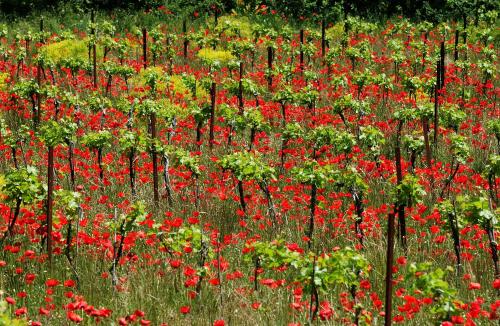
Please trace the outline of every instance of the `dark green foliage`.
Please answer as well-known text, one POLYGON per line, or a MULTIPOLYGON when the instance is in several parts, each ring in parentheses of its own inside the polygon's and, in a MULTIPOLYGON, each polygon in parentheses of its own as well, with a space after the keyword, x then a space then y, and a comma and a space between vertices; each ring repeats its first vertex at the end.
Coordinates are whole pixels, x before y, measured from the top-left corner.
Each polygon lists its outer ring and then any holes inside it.
POLYGON ((500 9, 499 1, 490 0, 429 0, 421 1, 399 0, 357 0, 353 1, 333 0, 292 0, 288 1, 262 0, 239 1, 235 0, 206 0, 202 1, 190 0, 76 0, 69 1, 55 0, 0 0, 0 9, 2 13, 9 15, 26 15, 33 11, 49 10, 56 11, 58 5, 70 3, 76 7, 87 11, 91 9, 103 10, 126 9, 134 10, 156 8, 162 6, 178 14, 190 15, 194 12, 211 15, 215 13, 222 14, 233 10, 249 12, 254 12, 258 8, 266 8, 297 21, 311 20, 318 21, 324 19, 328 22, 332 22, 348 16, 360 16, 371 19, 381 20, 398 15, 419 20, 424 20, 436 22, 451 18, 460 21, 466 16, 475 22, 488 11, 500 9))
POLYGON ((0 9, 2 13, 12 14, 13 13, 18 14, 22 14, 27 12, 31 10, 36 10, 47 9, 57 6, 60 0, 0 0, 0 9))

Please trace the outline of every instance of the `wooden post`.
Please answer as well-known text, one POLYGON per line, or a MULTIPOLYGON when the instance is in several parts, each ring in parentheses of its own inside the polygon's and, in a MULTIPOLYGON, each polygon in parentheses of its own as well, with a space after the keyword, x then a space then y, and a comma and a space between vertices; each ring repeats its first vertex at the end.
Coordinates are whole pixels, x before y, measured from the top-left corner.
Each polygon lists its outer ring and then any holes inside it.
POLYGON ((91 34, 93 38, 92 51, 93 72, 93 87, 97 89, 97 72, 96 51, 96 46, 95 42, 96 42, 95 36, 96 38, 95 23, 95 13, 93 9, 91 12, 91 23, 92 25, 91 30, 91 34))
POLYGON ((313 238, 316 211, 317 199, 317 186, 314 182, 311 186, 311 192, 310 207, 309 226, 307 234, 308 239, 307 241, 308 249, 311 249, 313 238))
MULTIPOLYGON (((173 65, 173 56, 169 56, 168 59, 168 71, 170 75, 172 75, 173 65)), ((167 35, 166 39, 167 53, 169 53, 171 48, 172 44, 170 36, 167 35)))
POLYGON ((300 31, 300 51, 299 62, 301 73, 304 69, 304 54, 303 50, 304 42, 304 31, 302 28, 300 31))
POLYGON ((269 75, 268 76, 268 88, 270 89, 272 88, 272 84, 273 78, 272 79, 273 60, 273 50, 272 46, 268 46, 267 51, 267 55, 268 71, 269 75))
POLYGON ((151 153, 153 166, 153 178, 154 202, 155 206, 159 206, 159 187, 158 168, 158 164, 156 148, 154 146, 154 141, 156 138, 156 113, 152 112, 150 117, 151 127, 151 136, 153 141, 153 145, 151 149, 151 153))
POLYGON ((444 41, 441 42, 440 55, 440 71, 441 75, 440 82, 440 89, 442 89, 445 85, 445 48, 444 41))
MULTIPOLYGON (((44 30, 44 21, 43 17, 41 17, 40 22, 40 32, 43 32, 44 30)), ((41 40, 42 42, 43 38, 41 35, 41 40)))
MULTIPOLYGON (((402 172, 401 153, 401 133, 403 125, 403 121, 399 121, 398 124, 395 149, 395 159, 397 182, 397 186, 401 185, 403 178, 402 172)), ((399 233, 400 239, 403 249, 406 254, 407 248, 406 230, 405 211, 405 205, 399 202, 396 204, 397 209, 399 229, 399 233)), ((398 190, 398 198, 399 196, 400 190, 398 190)))
POLYGON ((239 68, 239 80, 238 97, 238 101, 239 113, 242 114, 243 114, 243 109, 244 105, 243 100, 243 80, 242 82, 244 69, 243 65, 243 61, 240 61, 239 68))
MULTIPOLYGON (((463 18, 463 36, 462 34, 463 40, 463 44, 466 45, 467 43, 467 29, 466 31, 467 25, 467 17, 464 13, 463 18)), ((467 59, 467 46, 464 55, 464 60, 466 61, 467 59)))
POLYGON ((47 217, 47 248, 49 268, 50 270, 52 267, 52 226, 53 204, 53 199, 54 177, 54 150, 53 146, 48 146, 48 169, 47 173, 48 177, 47 184, 48 182, 47 193, 47 213, 46 211, 47 217))
POLYGON ((214 26, 216 27, 218 24, 218 10, 217 6, 215 6, 214 11, 214 26))
POLYGON ((210 123, 209 130, 209 146, 211 150, 213 148, 214 138, 214 132, 215 116, 216 96, 216 83, 212 82, 210 91, 211 101, 210 123))
POLYGON ((459 31, 457 28, 455 31, 455 36, 454 53, 454 61, 457 61, 458 59, 458 52, 459 36, 459 31))
POLYGON ((187 58, 188 54, 188 47, 189 41, 187 38, 187 24, 186 19, 184 19, 182 25, 182 30, 184 39, 183 44, 183 55, 185 59, 187 58))
POLYGON ((385 290, 385 309, 384 307, 385 314, 384 318, 385 322, 385 326, 392 326, 392 303, 393 281, 392 271, 393 267, 394 255, 394 241, 395 215, 391 212, 388 216, 387 244, 386 253, 386 267, 385 290))
POLYGON ((437 143, 439 124, 439 115, 438 117, 439 109, 439 100, 438 102, 439 97, 438 95, 440 87, 439 87, 441 83, 440 78, 441 80, 441 66, 440 61, 437 61, 436 66, 436 84, 434 88, 434 145, 438 144, 437 143))
POLYGON ((432 155, 430 147, 429 138, 429 121, 427 117, 422 117, 421 122, 422 120, 422 126, 424 139, 425 151, 425 155, 427 166, 429 169, 431 167, 432 155))
POLYGON ((428 36, 428 32, 425 32, 424 35, 424 49, 422 55, 422 72, 424 71, 426 62, 427 46, 428 36))
MULTIPOLYGON (((155 147, 154 142, 157 136, 156 127, 156 113, 154 112, 150 114, 151 133, 151 137, 153 141, 153 144, 151 148, 151 154, 153 169, 153 190, 154 192, 153 197, 155 206, 158 207, 159 203, 159 184, 158 169, 158 165, 157 152, 155 147)), ((147 31, 144 27, 142 31, 143 37, 143 66, 145 70, 147 67, 147 31)))
POLYGON ((147 67, 147 30, 148 29, 144 28, 142 30, 142 37, 143 55, 143 66, 145 70, 147 67))
MULTIPOLYGON (((37 110, 36 115, 37 113, 37 120, 36 118, 37 125, 41 120, 41 97, 39 93, 37 91, 37 110)), ((36 76, 37 84, 40 89, 41 86, 41 74, 42 68, 40 63, 39 61, 37 65, 36 76)), ((44 29, 44 23, 43 16, 40 20, 40 32, 42 33, 44 29)), ((43 40, 43 36, 41 34, 39 40, 42 44, 43 40)))
POLYGON ((322 19, 321 24, 321 46, 322 51, 321 53, 323 58, 325 56, 326 52, 326 23, 325 19, 322 19))

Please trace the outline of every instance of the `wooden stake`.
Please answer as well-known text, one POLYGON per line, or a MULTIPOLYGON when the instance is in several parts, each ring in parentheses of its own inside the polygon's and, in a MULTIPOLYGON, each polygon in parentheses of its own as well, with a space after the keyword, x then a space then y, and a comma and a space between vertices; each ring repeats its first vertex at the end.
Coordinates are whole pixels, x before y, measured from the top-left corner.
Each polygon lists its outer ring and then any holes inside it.
POLYGON ((187 24, 186 19, 184 19, 182 25, 182 30, 184 38, 183 47, 183 55, 185 59, 187 58, 188 54, 188 47, 189 41, 187 38, 187 24))
POLYGON ((244 70, 243 61, 240 61, 239 68, 239 80, 238 97, 238 101, 239 113, 242 114, 243 114, 243 109, 244 105, 243 100, 243 80, 242 82, 244 70))
POLYGON ((273 78, 272 78, 273 60, 273 48, 270 46, 268 46, 267 51, 268 57, 267 55, 268 69, 269 74, 268 79, 268 88, 271 89, 272 87, 272 82, 273 78))
POLYGON ((53 269, 52 268, 52 226, 53 204, 53 199, 54 177, 54 150, 53 146, 49 146, 48 149, 48 174, 47 172, 48 177, 47 184, 48 182, 47 193, 47 210, 46 215, 47 213, 47 250, 48 256, 49 270, 53 269))
POLYGON ((210 123, 209 130, 209 146, 211 150, 213 148, 214 138, 214 132, 215 116, 216 96, 216 83, 212 82, 210 91, 211 101, 210 123))
POLYGON ((301 73, 304 69, 304 54, 303 50, 304 42, 304 31, 302 28, 300 31, 300 51, 299 62, 301 73))
POLYGON ((144 28, 142 30, 142 37, 143 55, 143 66, 145 70, 147 67, 147 30, 148 29, 144 28))
POLYGON ((321 25, 321 46, 322 51, 321 53, 323 58, 325 56, 326 52, 326 21, 323 19, 322 18, 321 25))
POLYGON ((385 309, 384 307, 385 314, 384 318, 385 322, 385 326, 392 326, 392 303, 393 281, 392 271, 393 267, 394 257, 394 241, 395 215, 391 212, 388 216, 387 238, 386 265, 385 291, 385 309))
POLYGON ((445 85, 445 48, 444 41, 441 42, 440 55, 440 71, 441 75, 440 80, 440 87, 438 88, 442 89, 445 85))
POLYGON ((94 39, 93 41, 92 48, 92 52, 93 72, 93 85, 94 89, 97 88, 97 71, 96 52, 96 46, 95 41, 96 43, 95 35, 96 37, 95 24, 95 13, 93 9, 91 12, 91 22, 92 24, 91 33, 94 39))

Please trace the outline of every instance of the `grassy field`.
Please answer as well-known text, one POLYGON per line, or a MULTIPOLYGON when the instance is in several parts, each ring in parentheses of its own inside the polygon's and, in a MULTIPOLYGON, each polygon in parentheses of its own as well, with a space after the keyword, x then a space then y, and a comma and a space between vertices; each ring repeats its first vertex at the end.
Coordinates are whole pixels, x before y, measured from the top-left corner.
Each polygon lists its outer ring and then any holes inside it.
POLYGON ((498 105, 498 26, 496 18, 464 27, 455 23, 415 23, 400 17, 378 24, 352 17, 334 24, 313 23, 291 24, 265 10, 251 16, 231 15, 182 19, 160 10, 132 15, 118 11, 114 16, 75 14, 66 9, 57 17, 44 17, 41 33, 38 15, 5 24, 0 30, 0 215, 0 285, 1 293, 0 320, 1 325, 97 325, 342 325, 385 325, 388 263, 392 268, 392 322, 408 325, 495 325, 498 321, 500 279, 497 254, 500 169, 500 109, 498 105))

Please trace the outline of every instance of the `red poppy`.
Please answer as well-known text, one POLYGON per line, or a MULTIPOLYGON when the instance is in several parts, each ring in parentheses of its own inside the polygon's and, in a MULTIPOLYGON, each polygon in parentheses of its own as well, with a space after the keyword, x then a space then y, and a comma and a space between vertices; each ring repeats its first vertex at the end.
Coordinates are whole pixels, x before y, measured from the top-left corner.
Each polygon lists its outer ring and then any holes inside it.
POLYGON ((76 284, 77 283, 73 280, 65 280, 63 284, 64 284, 65 287, 74 287, 76 284))
POLYGON ((49 287, 54 287, 58 285, 59 283, 59 281, 55 279, 48 279, 45 283, 46 286, 49 287))
POLYGON ((479 283, 471 282, 469 285, 468 289, 471 290, 478 290, 482 287, 481 286, 479 283))
POLYGON ((256 310, 260 308, 262 305, 260 302, 253 302, 252 304, 252 308, 256 310))
POLYGON ((27 308, 25 307, 20 308, 15 310, 15 315, 18 317, 23 315, 27 313, 27 308))
POLYGON ((320 308, 319 315, 321 320, 330 320, 333 315, 333 309, 330 307, 329 302, 325 301, 320 304, 320 308))
POLYGON ((27 284, 30 284, 35 280, 36 276, 36 275, 31 273, 27 273, 25 276, 25 280, 27 284))
POLYGON ((83 318, 74 312, 72 311, 68 311, 67 314, 67 318, 73 322, 78 323, 82 322, 83 320, 83 318))
POLYGON ((41 307, 39 309, 39 314, 42 315, 49 315, 50 311, 48 309, 41 307))
POLYGON ((495 279, 493 282, 493 288, 496 289, 500 289, 500 279, 495 279))

